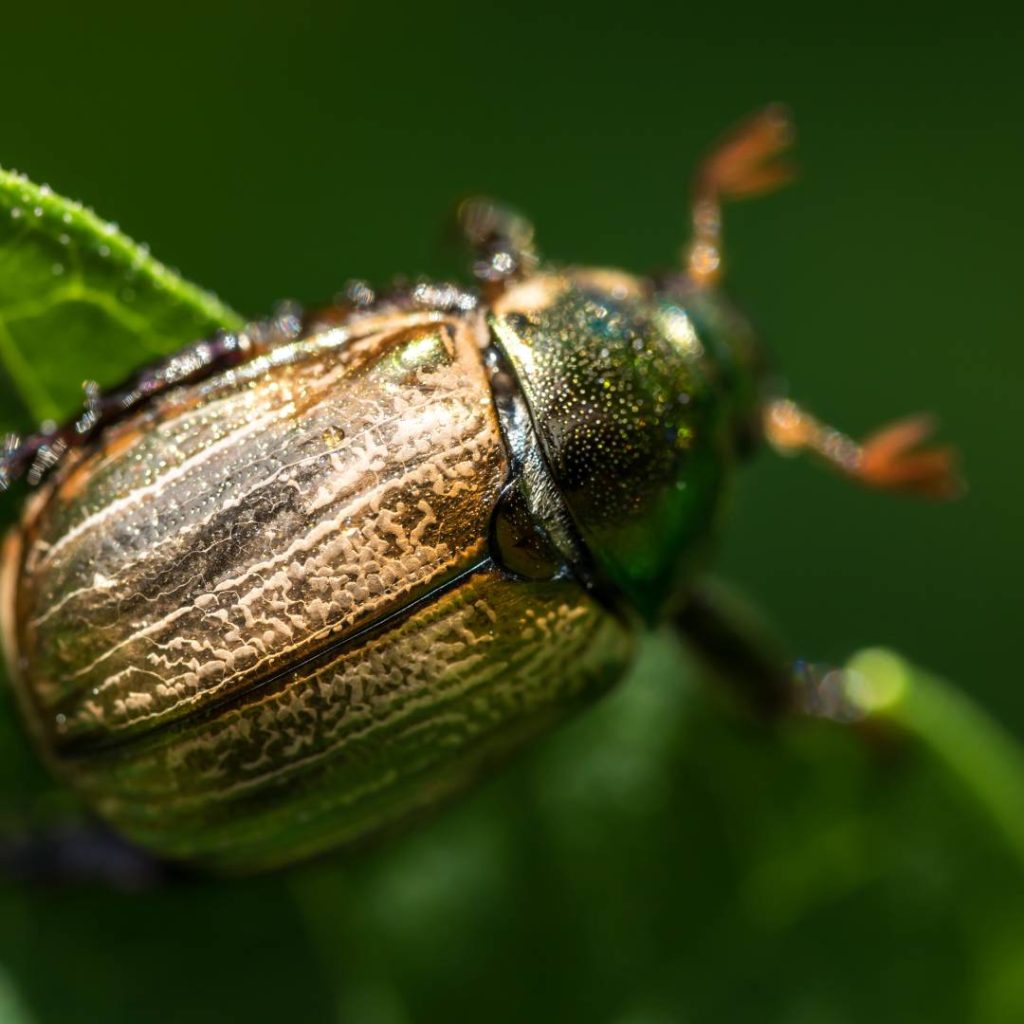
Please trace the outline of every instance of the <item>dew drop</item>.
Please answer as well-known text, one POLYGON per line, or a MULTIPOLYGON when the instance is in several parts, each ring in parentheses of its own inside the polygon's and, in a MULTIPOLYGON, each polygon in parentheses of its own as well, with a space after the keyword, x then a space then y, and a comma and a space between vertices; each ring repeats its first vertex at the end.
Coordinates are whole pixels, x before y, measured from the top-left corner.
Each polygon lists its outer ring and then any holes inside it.
POLYGON ((110 254, 110 247, 104 244, 98 247, 98 253, 101 258, 107 258, 110 254))
POLYGON ((63 265, 59 263, 54 263, 51 268, 51 271, 54 276, 58 276, 62 275, 66 271, 63 265))
POLYGON ((34 217, 41 218, 43 215, 43 210, 41 206, 36 206, 33 211, 34 217))
POLYGON ((70 212, 64 212, 62 219, 63 223, 68 224, 72 223, 72 216, 70 212))
POLYGON ((10 212, 11 219, 17 220, 21 218, 23 212, 20 207, 13 207, 10 212))
POLYGON ((65 233, 61 233, 58 237, 60 244, 66 246, 70 244, 70 237, 65 233))

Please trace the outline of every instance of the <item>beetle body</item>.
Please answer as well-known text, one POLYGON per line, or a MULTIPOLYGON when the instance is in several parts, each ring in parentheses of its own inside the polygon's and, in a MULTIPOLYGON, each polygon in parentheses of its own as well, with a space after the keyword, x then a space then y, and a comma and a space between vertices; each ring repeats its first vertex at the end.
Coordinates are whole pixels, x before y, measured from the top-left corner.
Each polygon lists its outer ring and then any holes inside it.
MULTIPOLYGON (((651 511, 682 524, 671 543, 688 552, 710 523, 723 453, 705 409, 720 409, 709 386, 713 373, 680 305, 669 315, 631 278, 546 275, 513 290, 498 310, 380 309, 339 318, 236 369, 169 393, 76 454, 31 499, 5 557, 5 635, 32 728, 52 762, 121 833, 162 854, 230 868, 270 866, 384 829, 467 783, 485 765, 607 688, 628 666, 635 632, 611 578, 621 570, 594 564, 592 538, 651 511), (668 495, 641 492, 651 457, 621 443, 641 401, 652 402, 652 440, 664 445, 668 495), (568 351, 580 331, 601 328, 597 377, 568 351), (573 402, 558 397, 580 372, 573 402), (650 380, 633 379, 646 358, 650 380), (648 467, 642 481, 631 461, 648 467)), ((647 586, 663 576, 664 550, 644 578, 647 586)), ((640 565, 631 536, 622 563, 640 565)))
POLYGON ((486 767, 609 688, 627 670, 638 631, 682 607, 704 557, 733 465, 761 434, 768 401, 760 359, 748 328, 705 277, 707 237, 691 270, 654 282, 616 271, 536 269, 519 223, 484 220, 469 232, 482 254, 481 294, 425 285, 378 302, 365 295, 273 334, 260 329, 205 347, 93 405, 93 415, 9 454, 4 474, 24 466, 31 454, 72 448, 30 499, 5 548, 0 612, 5 650, 25 717, 48 761, 119 833, 163 857, 237 871, 271 867, 389 830, 468 785, 486 767), (197 374, 211 350, 224 358, 197 374))

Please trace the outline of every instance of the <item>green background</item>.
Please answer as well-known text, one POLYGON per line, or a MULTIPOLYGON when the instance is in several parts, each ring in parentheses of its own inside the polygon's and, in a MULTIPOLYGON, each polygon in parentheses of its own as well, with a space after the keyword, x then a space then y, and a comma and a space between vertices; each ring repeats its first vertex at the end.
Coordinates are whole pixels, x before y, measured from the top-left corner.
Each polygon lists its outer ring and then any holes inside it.
MULTIPOLYGON (((786 100, 798 119, 801 180, 785 193, 728 212, 730 286, 761 329, 801 402, 855 434, 903 412, 932 409, 962 450, 971 492, 956 504, 934 506, 855 492, 814 467, 764 456, 744 473, 722 536, 720 570, 757 605, 795 654, 838 663, 862 645, 883 643, 953 680, 1019 737, 1024 735, 1024 687, 1020 686, 1022 310, 1024 131, 1021 29, 976 5, 945 21, 935 9, 626 5, 327 4, 299 0, 274 7, 234 3, 18 5, 0 19, 0 161, 91 205, 244 314, 264 314, 277 299, 323 300, 348 278, 454 272, 459 262, 440 242, 447 210, 466 192, 492 192, 530 212, 549 256, 644 270, 673 262, 683 237, 685 177, 706 144, 738 117, 772 99, 786 100)), ((905 749, 875 751, 827 726, 766 735, 731 717, 693 681, 678 651, 660 641, 622 692, 426 830, 371 856, 253 882, 197 885, 169 894, 0 891, 0 1021, 313 1020, 852 1021, 1024 1020, 1024 874, 939 762, 905 749)))

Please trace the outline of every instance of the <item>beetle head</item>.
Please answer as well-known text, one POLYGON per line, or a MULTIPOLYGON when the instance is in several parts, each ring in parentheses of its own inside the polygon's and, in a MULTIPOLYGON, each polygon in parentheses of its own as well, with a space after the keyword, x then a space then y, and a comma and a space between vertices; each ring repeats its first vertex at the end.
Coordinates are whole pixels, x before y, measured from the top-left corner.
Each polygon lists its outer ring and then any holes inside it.
POLYGON ((508 288, 494 303, 490 320, 493 337, 512 365, 523 390, 546 462, 601 579, 623 603, 651 622, 677 601, 692 564, 705 551, 728 466, 748 443, 756 418, 756 346, 746 323, 722 303, 675 280, 659 285, 615 271, 577 269, 535 274, 508 288))

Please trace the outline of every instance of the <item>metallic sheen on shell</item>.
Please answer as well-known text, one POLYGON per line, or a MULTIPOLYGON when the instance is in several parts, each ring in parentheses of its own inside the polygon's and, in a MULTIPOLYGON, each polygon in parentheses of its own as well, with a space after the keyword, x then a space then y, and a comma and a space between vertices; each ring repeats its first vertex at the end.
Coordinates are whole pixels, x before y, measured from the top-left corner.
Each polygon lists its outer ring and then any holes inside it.
POLYGON ((682 307, 626 274, 584 271, 537 275, 511 290, 493 307, 381 308, 325 319, 308 334, 204 381, 169 390, 71 455, 27 502, 21 526, 7 539, 0 605, 4 642, 21 705, 47 759, 120 833, 161 855, 235 871, 274 866, 387 831, 470 784, 482 770, 610 687, 630 663, 638 620, 654 618, 679 589, 710 527, 731 453, 715 404, 712 367, 682 307))

